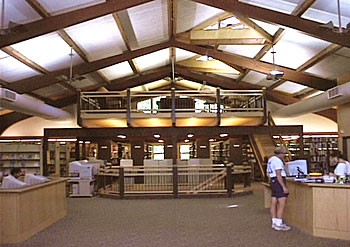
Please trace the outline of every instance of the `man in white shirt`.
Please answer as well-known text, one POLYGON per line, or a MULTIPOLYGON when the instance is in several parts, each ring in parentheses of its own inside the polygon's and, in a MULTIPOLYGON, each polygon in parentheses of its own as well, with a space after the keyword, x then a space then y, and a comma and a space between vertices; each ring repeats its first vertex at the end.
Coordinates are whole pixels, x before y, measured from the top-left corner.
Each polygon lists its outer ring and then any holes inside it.
MULTIPOLYGON (((343 177, 350 176, 350 164, 339 151, 330 155, 330 163, 331 167, 335 167, 333 174, 336 176, 341 177, 343 177)), ((332 171, 331 174, 332 176, 332 171)))
POLYGON ((282 147, 276 147, 274 151, 275 155, 271 157, 268 161, 267 166, 267 172, 270 179, 271 189, 271 195, 272 197, 271 202, 271 206, 270 210, 272 219, 272 229, 279 231, 286 231, 291 229, 291 227, 283 223, 283 219, 287 202, 287 198, 289 193, 288 189, 286 185, 286 173, 284 161, 285 155, 287 154, 287 150, 282 147))

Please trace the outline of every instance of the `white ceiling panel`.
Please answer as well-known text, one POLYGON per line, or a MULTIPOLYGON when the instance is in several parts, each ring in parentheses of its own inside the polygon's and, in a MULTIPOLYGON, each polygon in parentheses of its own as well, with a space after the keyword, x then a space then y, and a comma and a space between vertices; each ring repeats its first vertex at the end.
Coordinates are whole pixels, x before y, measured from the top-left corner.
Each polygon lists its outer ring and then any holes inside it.
POLYGON ((274 89, 275 90, 290 94, 294 94, 299 92, 307 88, 307 87, 300 84, 298 84, 288 81, 287 81, 282 84, 274 89))
POLYGON ((112 15, 108 15, 99 18, 76 25, 65 29, 69 35, 88 55, 89 61, 92 61, 120 54, 127 49, 124 42, 120 32, 112 15))
POLYGON ((192 52, 177 48, 176 49, 176 61, 181 61, 192 58, 196 56, 197 56, 197 54, 192 52))
MULTIPOLYGON (((71 49, 67 43, 56 33, 52 33, 45 35, 41 36, 25 41, 12 45, 13 48, 35 63, 39 65, 49 71, 57 70, 69 67, 71 60, 71 49)), ((81 63, 82 61, 80 57, 76 55, 77 56, 73 56, 73 64, 81 63)))
POLYGON ((128 62, 125 61, 125 62, 120 63, 103 69, 99 71, 109 80, 112 80, 124 77, 129 76, 134 74, 128 62))
POLYGON ((41 18, 39 14, 35 12, 26 1, 20 0, 12 0, 8 1, 2 0, 1 3, 1 8, 4 7, 1 11, 3 10, 5 15, 1 16, 0 28, 6 29, 9 27, 9 23, 12 22, 19 24, 23 24, 34 21, 40 20, 41 18))
MULTIPOLYGON (((333 1, 327 0, 317 0, 302 16, 302 17, 308 19, 323 23, 327 23, 330 21, 332 21, 334 25, 339 26, 338 14, 338 1, 334 0, 333 1)), ((341 0, 339 1, 340 5, 340 11, 341 21, 342 27, 345 27, 349 22, 350 24, 350 1, 348 0, 341 0)))
POLYGON ((280 27, 280 26, 268 23, 254 19, 250 18, 253 22, 254 22, 259 26, 269 33, 269 34, 273 36, 278 30, 280 27))
POLYGON ((106 1, 104 0, 73 0, 75 1, 69 0, 62 0, 58 1, 48 0, 37 0, 37 2, 41 4, 40 5, 44 7, 44 9, 50 13, 51 15, 55 15, 74 10, 90 6, 104 2, 106 1))
POLYGON ((19 80, 39 75, 41 74, 34 70, 12 57, 0 50, 0 79, 10 83, 19 80))
POLYGON ((159 67, 165 66, 165 65, 169 64, 169 49, 165 49, 155 52, 139 57, 135 59, 134 60, 141 71, 142 72, 153 69, 159 67))
POLYGON ((233 79, 237 79, 240 75, 233 73, 216 73, 214 74, 229 78, 233 79))
POLYGON ((219 9, 196 3, 192 1, 184 0, 178 0, 177 17, 177 33, 185 32, 207 20, 209 20, 213 17, 218 15, 224 13, 224 11, 219 9))
POLYGON ((350 69, 350 49, 348 48, 343 48, 338 51, 332 55, 324 59, 323 60, 307 70, 305 71, 328 79, 334 80, 337 79, 337 76, 349 73, 350 69))
POLYGON ((159 43, 169 40, 168 29, 168 13, 167 0, 156 0, 139 6, 128 9, 129 17, 133 27, 133 30, 136 36, 137 43, 130 41, 130 46, 134 49, 140 48, 159 43))
POLYGON ((297 5, 298 4, 304 0, 288 0, 290 1, 282 0, 275 0, 271 1, 261 0, 238 0, 241 2, 250 4, 256 6, 273 10, 284 13, 288 13, 289 14, 294 10, 297 5))
POLYGON ((220 45, 218 48, 218 49, 228 53, 234 54, 251 58, 254 58, 259 51, 265 46, 261 45, 220 45))
MULTIPOLYGON (((275 64, 294 69, 296 69, 302 65, 306 62, 311 58, 315 56, 325 48, 330 45, 330 43, 323 41, 290 29, 286 29, 285 33, 278 43, 274 46, 275 54, 275 64)), ((267 62, 272 63, 273 59, 272 58, 272 49, 260 60, 267 62)))
POLYGON ((255 71, 249 71, 247 75, 244 77, 242 81, 247 82, 253 84, 259 85, 264 87, 268 87, 274 84, 276 82, 272 80, 266 80, 266 75, 255 71))

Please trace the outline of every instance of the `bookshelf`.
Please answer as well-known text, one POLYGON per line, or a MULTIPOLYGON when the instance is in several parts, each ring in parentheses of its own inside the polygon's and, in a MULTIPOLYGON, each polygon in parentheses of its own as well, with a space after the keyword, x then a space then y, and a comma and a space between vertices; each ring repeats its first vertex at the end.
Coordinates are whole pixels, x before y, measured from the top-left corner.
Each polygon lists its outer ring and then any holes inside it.
POLYGON ((55 141, 57 142, 49 142, 48 147, 49 147, 47 151, 47 164, 49 173, 51 176, 64 177, 68 176, 68 168, 69 162, 75 160, 75 142, 61 142, 55 141))
POLYGON ((210 146, 211 148, 211 159, 212 159, 214 164, 224 163, 225 162, 229 161, 230 155, 230 146, 229 141, 219 141, 217 142, 211 142, 210 146))
POLYGON ((15 139, 10 140, 1 140, 0 147, 0 168, 2 172, 6 173, 10 172, 11 168, 16 167, 20 167, 23 172, 26 172, 38 174, 42 174, 42 150, 41 139, 25 140, 15 139))
POLYGON ((338 135, 334 134, 327 135, 304 135, 303 139, 304 147, 304 156, 309 158, 310 171, 319 171, 324 172, 322 171, 328 170, 329 160, 329 155, 334 151, 338 150, 338 135))

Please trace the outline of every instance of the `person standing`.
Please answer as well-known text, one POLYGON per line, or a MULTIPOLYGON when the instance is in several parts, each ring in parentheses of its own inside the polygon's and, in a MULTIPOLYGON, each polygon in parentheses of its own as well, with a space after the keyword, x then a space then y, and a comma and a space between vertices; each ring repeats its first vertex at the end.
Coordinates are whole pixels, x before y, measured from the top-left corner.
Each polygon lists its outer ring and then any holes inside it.
POLYGON ((287 225, 283 221, 283 219, 287 203, 287 200, 289 193, 286 183, 286 173, 284 159, 287 152, 286 148, 280 147, 276 147, 274 150, 274 156, 270 157, 267 163, 267 172, 270 180, 271 190, 271 207, 270 209, 272 221, 272 229, 279 231, 287 231, 291 229, 291 227, 287 225))

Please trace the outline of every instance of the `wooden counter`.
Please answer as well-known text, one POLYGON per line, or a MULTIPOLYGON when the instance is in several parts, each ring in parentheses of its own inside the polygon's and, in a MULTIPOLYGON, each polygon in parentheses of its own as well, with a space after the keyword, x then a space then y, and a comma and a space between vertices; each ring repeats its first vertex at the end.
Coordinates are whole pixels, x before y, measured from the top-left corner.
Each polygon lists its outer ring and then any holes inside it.
POLYGON ((42 184, 34 185, 18 189, 14 189, 8 190, 0 189, 0 244, 22 242, 49 226, 60 219, 66 216, 67 212, 66 195, 66 179, 53 179, 48 182, 42 184))
MULTIPOLYGON (((302 183, 289 180, 288 179, 287 184, 290 194, 288 198, 286 216, 286 220, 293 226, 295 226, 315 236, 322 237, 350 240, 350 185, 331 184, 323 183, 302 183)), ((265 190, 265 207, 267 206, 268 198, 272 194, 268 192, 269 188, 268 184, 264 184, 265 190)))

